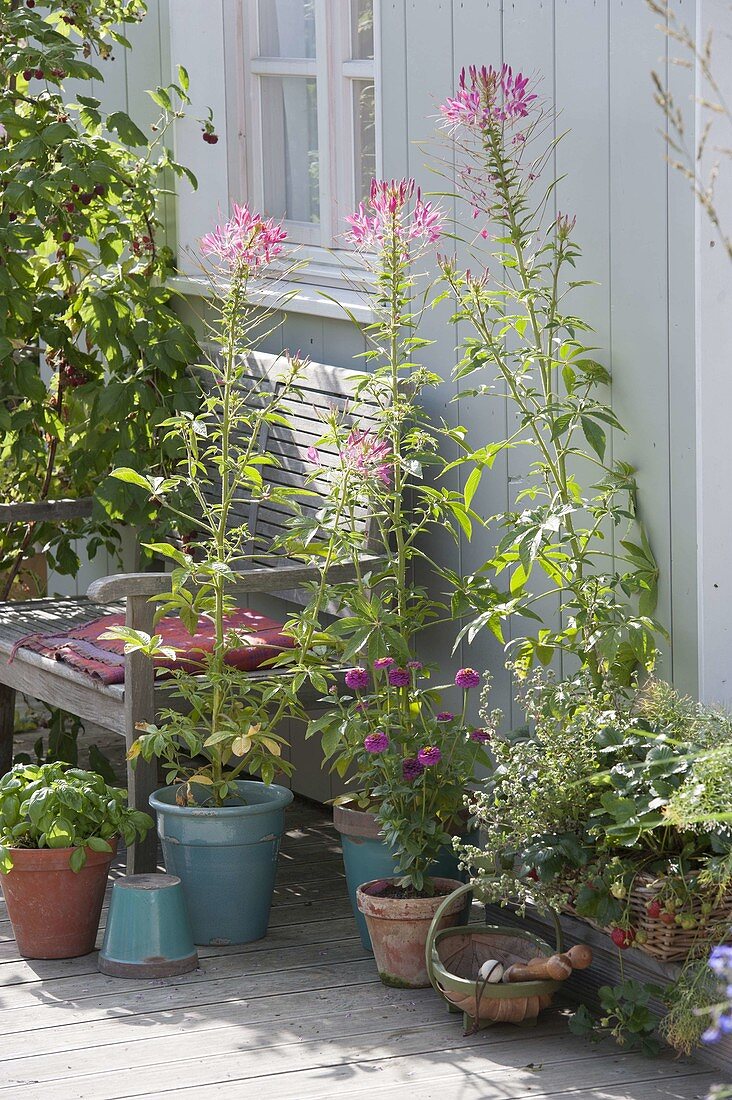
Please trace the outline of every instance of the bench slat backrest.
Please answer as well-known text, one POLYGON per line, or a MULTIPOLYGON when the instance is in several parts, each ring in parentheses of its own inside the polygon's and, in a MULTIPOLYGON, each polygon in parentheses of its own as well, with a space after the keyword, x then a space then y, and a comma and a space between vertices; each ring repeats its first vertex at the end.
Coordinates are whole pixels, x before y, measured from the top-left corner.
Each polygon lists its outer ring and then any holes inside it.
MULTIPOLYGON (((356 372, 333 366, 310 362, 306 367, 294 393, 290 393, 284 401, 282 413, 289 423, 269 425, 260 443, 261 450, 272 455, 277 464, 262 466, 263 481, 272 486, 301 487, 318 496, 304 495, 299 498, 299 507, 305 515, 315 516, 330 493, 330 482, 326 472, 310 481, 315 468, 307 453, 310 447, 317 447, 319 464, 326 468, 337 468, 339 458, 335 445, 320 444, 330 409, 337 409, 341 423, 348 428, 377 430, 376 406, 355 395, 358 376, 356 372)), ((279 563, 292 564, 295 560, 272 544, 285 533, 292 513, 285 503, 263 500, 254 505, 242 502, 233 511, 233 523, 248 523, 253 542, 249 549, 251 566, 276 568, 279 563)), ((263 378, 266 390, 278 385, 287 365, 285 357, 251 352, 247 357, 247 369, 252 379, 263 378)), ((364 552, 377 553, 377 542, 371 515, 363 508, 355 514, 356 531, 364 536, 364 552)), ((297 603, 308 602, 308 592, 286 592, 277 595, 297 603)), ((215 500, 217 478, 213 477, 206 495, 215 500)))

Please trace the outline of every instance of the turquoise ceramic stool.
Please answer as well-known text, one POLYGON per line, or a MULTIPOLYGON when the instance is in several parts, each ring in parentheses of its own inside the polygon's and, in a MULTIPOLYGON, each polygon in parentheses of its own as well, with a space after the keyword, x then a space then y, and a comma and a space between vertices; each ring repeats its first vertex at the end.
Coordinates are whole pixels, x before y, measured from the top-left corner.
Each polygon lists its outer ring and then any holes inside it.
POLYGON ((121 977, 163 978, 180 975, 195 969, 198 964, 180 878, 172 875, 155 873, 128 876, 114 883, 104 939, 98 962, 99 970, 104 974, 121 977))

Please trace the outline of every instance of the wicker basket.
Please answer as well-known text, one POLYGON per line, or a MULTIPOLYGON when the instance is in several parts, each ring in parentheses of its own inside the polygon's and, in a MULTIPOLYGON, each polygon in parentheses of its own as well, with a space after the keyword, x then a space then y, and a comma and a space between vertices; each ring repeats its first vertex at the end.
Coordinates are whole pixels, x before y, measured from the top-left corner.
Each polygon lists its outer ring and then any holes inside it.
MULTIPOLYGON (((705 916, 701 913, 702 901, 695 897, 692 903, 683 910, 696 917, 698 923, 695 928, 686 930, 675 924, 666 924, 658 918, 649 917, 646 906, 658 896, 663 879, 649 872, 642 872, 636 877, 629 896, 630 921, 635 930, 645 934, 645 942, 632 944, 635 948, 662 962, 672 962, 685 961, 698 947, 706 951, 708 946, 707 933, 709 926, 721 922, 732 923, 732 892, 727 893, 721 903, 705 916)), ((573 907, 567 906, 567 912, 610 936, 613 926, 603 926, 591 919, 577 914, 573 907)))
POLYGON ((561 931, 555 917, 557 941, 555 949, 529 932, 509 927, 474 924, 438 930, 443 907, 473 888, 466 883, 443 901, 432 922, 426 943, 426 961, 431 983, 446 1001, 450 1011, 463 1014, 466 1032, 495 1023, 533 1024, 541 1010, 550 1005, 553 995, 562 982, 550 980, 494 984, 476 981, 481 964, 489 959, 499 959, 506 967, 517 962, 526 962, 538 955, 550 956, 563 950, 561 931))

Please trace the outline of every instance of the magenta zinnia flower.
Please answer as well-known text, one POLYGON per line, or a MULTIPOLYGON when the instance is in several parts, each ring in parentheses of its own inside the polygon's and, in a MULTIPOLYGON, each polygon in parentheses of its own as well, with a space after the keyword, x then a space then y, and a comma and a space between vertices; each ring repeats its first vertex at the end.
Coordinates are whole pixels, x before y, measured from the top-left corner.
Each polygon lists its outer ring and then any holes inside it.
POLYGON ((442 758, 441 749, 437 746, 429 746, 419 750, 417 757, 418 761, 425 767, 437 764, 442 758))
POLYGON ((383 752, 389 747, 390 741, 387 735, 382 731, 378 731, 366 737, 364 741, 364 747, 366 751, 372 754, 378 754, 383 752))
POLYGON ((490 66, 470 66, 468 70, 462 69, 459 77, 458 88, 454 97, 449 97, 440 108, 445 123, 451 131, 464 126, 484 130, 494 122, 500 123, 526 117, 537 95, 528 93, 528 78, 521 73, 514 74, 511 67, 504 63, 499 71, 490 66))
POLYGON ((391 657, 376 658, 373 663, 375 669, 381 670, 390 668, 397 662, 391 657))
POLYGON ((419 241, 423 244, 432 244, 438 241, 442 233, 442 211, 422 199, 420 188, 416 188, 415 180, 410 178, 399 181, 372 180, 369 198, 366 203, 360 203, 357 211, 345 218, 350 226, 349 237, 358 248, 369 250, 380 247, 383 243, 396 237, 406 249, 410 241, 419 241), (407 208, 410 201, 416 193, 416 199, 410 214, 407 208))
POLYGON ((471 668, 463 668, 458 671, 455 677, 455 681, 456 686, 465 689, 473 688, 479 685, 480 681, 480 674, 475 670, 471 668))
POLYGON ((491 741, 491 735, 489 731, 481 728, 473 729, 470 735, 471 740, 478 743, 485 744, 491 741))
POLYGON ((367 670, 361 667, 356 667, 347 671, 345 675, 345 682, 347 687, 353 690, 363 690, 368 688, 370 684, 370 676, 367 670))
POLYGON ((232 216, 223 226, 217 225, 214 231, 201 238, 201 252, 207 256, 216 256, 231 267, 243 266, 251 272, 270 262, 282 252, 282 243, 287 237, 281 224, 251 212, 247 206, 234 203, 232 216))
POLYGON ((355 430, 351 432, 340 455, 342 462, 365 477, 375 477, 388 487, 391 483, 391 471, 389 461, 391 454, 391 447, 388 441, 380 440, 372 435, 369 429, 363 431, 355 430))
POLYGON ((410 673, 405 668, 391 668, 388 673, 388 681, 391 686, 398 687, 405 687, 409 685, 411 681, 410 673))
POLYGON ((436 713, 436 721, 442 723, 451 721, 454 717, 454 714, 451 712, 444 711, 436 713))
POLYGON ((420 671, 423 667, 423 663, 418 660, 412 660, 407 663, 407 668, 408 668, 414 671, 420 671))
POLYGON ((416 779, 424 770, 422 763, 416 758, 408 758, 403 760, 402 765, 402 775, 405 780, 410 782, 416 779))

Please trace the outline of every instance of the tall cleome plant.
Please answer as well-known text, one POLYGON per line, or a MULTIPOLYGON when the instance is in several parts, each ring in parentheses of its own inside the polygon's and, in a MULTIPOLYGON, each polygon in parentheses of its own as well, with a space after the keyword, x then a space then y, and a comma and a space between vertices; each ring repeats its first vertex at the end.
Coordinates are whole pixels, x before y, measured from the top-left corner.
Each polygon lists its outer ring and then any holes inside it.
MULTIPOLYGON (((428 686, 429 671, 416 656, 417 637, 424 628, 446 622, 447 605, 413 578, 418 564, 433 590, 438 576, 424 549, 436 527, 470 528, 471 516, 460 495, 438 486, 445 464, 439 445, 448 438, 462 439, 462 431, 431 424, 419 398, 441 380, 413 358, 428 342, 418 335, 419 320, 431 297, 419 266, 441 235, 441 212, 423 200, 413 181, 373 181, 368 202, 349 218, 351 240, 374 275, 376 320, 366 331, 370 372, 358 378, 355 409, 330 415, 321 443, 322 456, 315 447, 310 456, 320 478, 326 473, 325 450, 338 455, 329 499, 318 519, 298 530, 299 552, 314 550, 313 536, 321 539, 322 581, 302 622, 301 648, 313 674, 310 642, 348 668, 342 695, 333 684, 326 714, 310 723, 307 736, 321 735, 325 756, 341 776, 352 770, 353 800, 360 808, 375 811, 385 840, 397 853, 396 870, 403 888, 430 894, 428 870, 451 835, 461 810, 464 790, 477 762, 484 761, 487 733, 469 728, 464 717, 467 694, 481 679, 473 669, 459 670, 449 688, 462 696, 459 716, 447 712, 441 704, 441 688, 428 686), (333 584, 330 568, 335 563, 350 563, 354 580, 333 584), (344 614, 334 624, 322 625, 326 600, 344 614), (371 513, 377 537, 369 538, 358 516, 371 513), (373 557, 374 543, 384 552, 380 560, 373 557)), ((327 680, 327 666, 316 673, 327 680)))
POLYGON ((466 578, 454 576, 456 614, 471 616, 463 632, 471 640, 486 627, 504 642, 503 627, 509 616, 523 616, 528 630, 510 649, 515 668, 522 675, 536 662, 547 666, 557 654, 572 654, 599 687, 607 676, 626 683, 634 666, 651 667, 655 657, 657 565, 636 511, 637 486, 631 466, 611 457, 607 430, 624 430, 603 394, 610 382, 610 372, 594 358, 595 349, 583 340, 590 327, 566 308, 569 293, 585 283, 571 278, 580 254, 573 237, 575 219, 565 214, 549 217, 557 181, 540 182, 558 140, 548 138, 554 118, 523 77, 505 65, 500 69, 472 67, 461 73, 456 94, 441 106, 442 118, 455 146, 458 189, 480 228, 472 247, 491 241, 485 271, 478 277, 449 259, 442 262, 442 272, 456 303, 454 321, 473 333, 463 341, 464 356, 456 377, 474 387, 464 393, 507 402, 513 427, 506 436, 469 452, 460 460, 474 467, 466 482, 466 504, 469 508, 484 471, 513 450, 526 457, 522 488, 510 509, 488 520, 504 533, 495 551, 479 572, 466 578), (547 625, 543 610, 558 593, 561 600, 561 625, 547 625), (592 489, 582 486, 589 472, 592 489))
MULTIPOLYGON (((160 243, 162 209, 171 175, 194 177, 171 156, 166 140, 171 123, 188 104, 186 73, 179 70, 176 84, 149 92, 160 114, 147 135, 122 111, 104 113, 91 85, 104 80, 103 68, 115 64, 113 51, 130 45, 121 31, 143 19, 147 6, 140 0, 77 0, 70 5, 57 0, 6 0, 0 7, 0 455, 0 489, 6 501, 95 496, 95 518, 83 528, 91 555, 104 543, 113 551, 118 543, 115 522, 134 523, 149 536, 153 512, 148 499, 107 476, 116 460, 141 469, 160 466, 170 458, 170 443, 161 442, 160 422, 173 411, 195 406, 185 366, 197 357, 194 334, 176 316, 165 280, 173 271, 174 254, 160 243)), ((79 564, 73 541, 82 527, 26 524, 8 526, 0 538, 0 598, 6 598, 33 547, 44 545, 50 565, 62 573, 74 573, 79 564)))
MULTIPOLYGON (((147 725, 131 751, 132 758, 162 758, 168 783, 180 783, 179 803, 222 805, 236 796, 235 782, 243 773, 260 774, 269 784, 277 771, 289 772, 289 764, 281 758, 282 737, 275 731, 283 716, 298 712, 297 698, 283 678, 253 678, 233 665, 231 653, 244 644, 229 616, 236 606, 233 595, 237 569, 246 568, 252 535, 241 510, 265 496, 287 506, 296 490, 263 485, 262 466, 274 460, 259 449, 264 425, 286 422, 284 411, 304 365, 298 360, 284 359, 279 377, 262 378, 253 370, 247 357, 269 314, 249 307, 248 284, 282 254, 285 234, 280 225, 236 204, 230 220, 202 239, 202 253, 214 262, 211 278, 218 295, 218 316, 209 333, 218 351, 200 367, 200 411, 171 417, 163 424, 185 452, 176 471, 167 478, 152 478, 129 468, 118 468, 113 475, 124 483, 140 486, 193 534, 183 550, 169 543, 151 543, 148 549, 172 561, 171 589, 161 596, 156 618, 174 612, 193 636, 201 619, 212 624, 211 652, 198 652, 192 669, 176 669, 174 695, 183 700, 185 713, 171 707, 162 711, 158 725, 147 725)), ((152 658, 176 656, 160 637, 122 627, 113 634, 152 658)), ((277 667, 295 658, 283 644, 283 653, 269 662, 277 667)))

